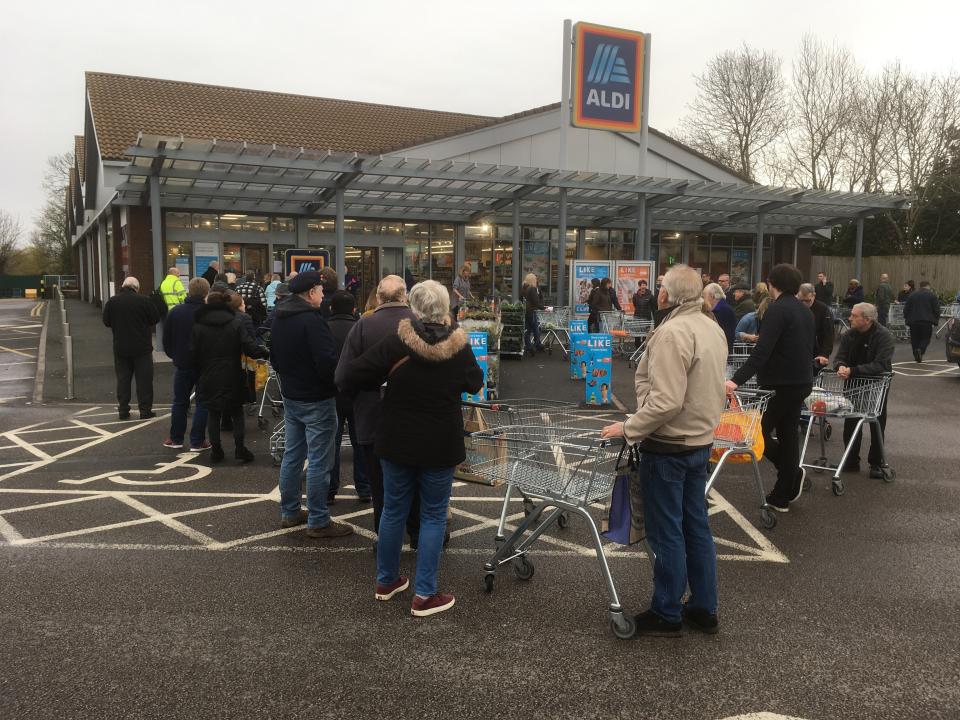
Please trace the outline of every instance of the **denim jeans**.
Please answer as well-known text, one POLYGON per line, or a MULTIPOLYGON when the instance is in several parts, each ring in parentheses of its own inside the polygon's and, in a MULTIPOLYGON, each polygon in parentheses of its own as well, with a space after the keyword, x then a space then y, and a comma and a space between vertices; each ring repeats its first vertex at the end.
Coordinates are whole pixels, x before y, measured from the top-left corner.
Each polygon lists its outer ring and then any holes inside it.
POLYGON ((416 595, 431 596, 437 593, 437 580, 446 524, 446 514, 452 487, 454 467, 424 467, 404 465, 381 459, 384 485, 384 506, 380 524, 377 548, 377 583, 390 584, 398 578, 404 529, 415 492, 419 487, 420 499, 420 526, 414 587, 416 595))
POLYGON ((337 421, 334 398, 320 401, 300 401, 284 398, 285 446, 279 479, 281 515, 286 517, 297 516, 301 507, 301 472, 304 460, 308 461, 306 476, 306 486, 308 517, 307 526, 311 528, 326 527, 330 522, 327 500, 334 449, 333 444, 337 421))
POLYGON ((682 454, 642 454, 640 469, 647 540, 656 556, 654 567, 654 590, 651 607, 654 613, 671 622, 681 622, 681 600, 689 583, 691 594, 688 607, 715 613, 717 609, 717 576, 716 553, 704 496, 710 450, 706 448, 682 454))
MULTIPOLYGON (((171 411, 170 439, 178 443, 183 443, 187 425, 187 414, 190 402, 190 393, 197 386, 197 377, 193 369, 187 368, 177 368, 174 377, 173 400, 171 411)), ((190 435, 190 447, 199 447, 203 444, 207 425, 207 410, 195 401, 193 419, 190 435)))
POLYGON ((353 460, 352 464, 354 485, 358 497, 370 497, 371 493, 370 481, 367 475, 366 462, 363 456, 363 451, 357 440, 354 418, 353 413, 338 416, 338 422, 334 440, 334 459, 331 474, 329 489, 329 495, 334 495, 340 490, 340 483, 341 444, 345 426, 346 426, 352 449, 353 460))
POLYGON ((539 323, 536 316, 525 315, 524 347, 528 350, 532 350, 531 340, 532 335, 536 350, 543 350, 539 323))

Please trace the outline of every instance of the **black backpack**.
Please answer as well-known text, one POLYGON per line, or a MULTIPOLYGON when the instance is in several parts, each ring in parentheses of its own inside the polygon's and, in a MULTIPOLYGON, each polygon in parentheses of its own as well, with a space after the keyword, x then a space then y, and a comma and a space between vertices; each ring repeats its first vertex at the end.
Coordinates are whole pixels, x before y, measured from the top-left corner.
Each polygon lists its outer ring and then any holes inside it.
POLYGON ((149 298, 153 303, 162 319, 166 318, 168 312, 168 308, 163 294, 159 288, 155 288, 150 294, 149 298))

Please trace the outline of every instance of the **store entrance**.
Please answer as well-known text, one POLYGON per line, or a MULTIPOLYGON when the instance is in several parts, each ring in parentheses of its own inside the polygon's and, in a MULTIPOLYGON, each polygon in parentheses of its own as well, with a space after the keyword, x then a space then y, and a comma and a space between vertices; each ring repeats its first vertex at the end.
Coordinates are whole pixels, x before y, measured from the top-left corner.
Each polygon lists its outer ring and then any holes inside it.
POLYGON ((258 280, 271 269, 268 260, 268 249, 266 245, 252 244, 223 244, 223 261, 224 271, 232 272, 240 276, 251 271, 255 273, 258 280))
POLYGON ((353 287, 348 286, 356 298, 358 311, 362 312, 369 294, 376 288, 380 278, 379 268, 380 248, 376 247, 367 247, 347 246, 344 251, 347 282, 353 283, 353 287), (353 277, 359 282, 353 282, 353 277))

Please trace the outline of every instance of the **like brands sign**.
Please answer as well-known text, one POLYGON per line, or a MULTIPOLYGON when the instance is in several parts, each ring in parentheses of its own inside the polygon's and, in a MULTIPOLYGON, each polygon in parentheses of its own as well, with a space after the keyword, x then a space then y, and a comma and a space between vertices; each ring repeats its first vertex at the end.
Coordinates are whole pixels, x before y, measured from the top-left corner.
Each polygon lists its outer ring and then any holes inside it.
POLYGON ((645 36, 641 33, 580 22, 575 27, 573 124, 579 127, 637 133, 641 128, 641 111, 645 36))

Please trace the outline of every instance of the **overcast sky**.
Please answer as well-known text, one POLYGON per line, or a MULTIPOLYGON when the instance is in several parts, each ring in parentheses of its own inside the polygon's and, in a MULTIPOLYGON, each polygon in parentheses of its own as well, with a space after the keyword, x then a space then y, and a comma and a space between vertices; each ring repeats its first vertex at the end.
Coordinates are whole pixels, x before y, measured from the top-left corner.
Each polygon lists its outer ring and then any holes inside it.
POLYGON ((504 115, 560 100, 562 19, 583 20, 652 33, 651 125, 668 132, 675 127, 695 92, 693 77, 715 53, 745 43, 775 51, 788 63, 804 32, 847 45, 869 71, 896 59, 917 72, 948 72, 960 63, 956 34, 960 19, 958 0, 808 0, 788 3, 775 0, 702 0, 574 2, 559 0, 487 0, 431 2, 343 0, 256 0, 176 0, 131 2, 20 0, 3 4, 0 55, 0 207, 18 216, 28 228, 44 198, 40 187, 46 156, 73 149, 72 136, 83 132, 83 71, 93 70, 481 114, 504 115))

